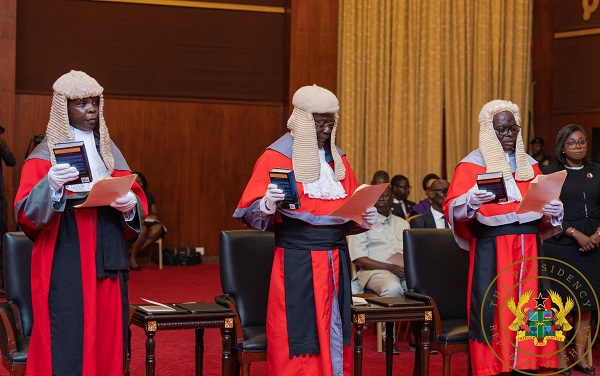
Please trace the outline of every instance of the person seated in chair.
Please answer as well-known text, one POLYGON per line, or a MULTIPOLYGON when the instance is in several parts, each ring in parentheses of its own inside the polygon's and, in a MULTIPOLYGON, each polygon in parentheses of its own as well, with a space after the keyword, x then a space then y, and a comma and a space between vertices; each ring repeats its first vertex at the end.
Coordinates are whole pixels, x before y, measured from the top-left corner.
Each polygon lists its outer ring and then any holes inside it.
POLYGON ((428 198, 431 202, 431 206, 427 212, 412 218, 409 222, 411 228, 449 228, 448 222, 444 215, 442 206, 449 188, 449 181, 438 179, 433 181, 428 190, 428 198))
POLYGON ((165 226, 158 219, 155 201, 152 194, 148 190, 147 178, 140 172, 133 172, 138 175, 135 181, 141 186, 145 193, 148 203, 149 212, 144 221, 144 224, 136 242, 131 247, 129 259, 129 266, 131 270, 138 271, 141 269, 136 260, 136 255, 141 251, 146 249, 156 242, 158 239, 163 237, 167 230, 165 226))
MULTIPOLYGON (((357 267, 357 277, 361 288, 371 290, 379 296, 390 297, 404 296, 404 292, 407 288, 404 275, 404 264, 402 255, 403 249, 403 231, 410 228, 407 221, 391 214, 391 207, 393 200, 392 190, 389 186, 380 197, 375 205, 377 212, 378 221, 384 226, 381 232, 370 231, 355 235, 348 236, 348 243, 351 259, 357 267)), ((399 352, 394 343, 394 353, 399 352)))
POLYGON ((400 217, 404 219, 408 218, 412 208, 416 203, 407 199, 410 193, 411 188, 409 180, 406 176, 400 175, 395 175, 391 181, 391 186, 393 194, 393 203, 391 207, 391 212, 395 215, 400 217))
POLYGON ((441 178, 439 176, 433 173, 429 173, 423 178, 422 182, 422 186, 425 194, 425 198, 412 207, 410 211, 409 216, 419 215, 428 212, 431 206, 431 200, 429 197, 429 190, 433 182, 434 181, 441 178))
POLYGON ((373 185, 385 183, 389 183, 390 181, 389 175, 386 171, 382 170, 379 170, 374 173, 372 180, 370 184, 373 185))

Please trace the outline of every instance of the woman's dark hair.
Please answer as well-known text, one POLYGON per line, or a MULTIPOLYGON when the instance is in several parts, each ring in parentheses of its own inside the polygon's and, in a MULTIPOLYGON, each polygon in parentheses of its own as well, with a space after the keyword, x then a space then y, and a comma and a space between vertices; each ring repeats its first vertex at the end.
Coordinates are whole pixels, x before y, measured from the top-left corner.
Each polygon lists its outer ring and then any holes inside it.
MULTIPOLYGON (((580 125, 576 124, 570 124, 565 126, 558 132, 554 149, 555 153, 555 162, 562 170, 567 163, 566 157, 562 150, 567 139, 570 135, 578 131, 582 133, 587 143, 588 138, 587 134, 584 129, 580 125)), ((588 172, 592 172, 593 168, 593 163, 584 158, 582 161, 583 165, 588 172)))
POLYGON ((433 179, 437 180, 441 178, 440 177, 434 173, 429 173, 423 178, 422 183, 423 190, 427 190, 427 183, 428 181, 433 179))
POLYGON ((135 174, 137 174, 141 181, 143 185, 142 187, 144 191, 146 191, 148 187, 147 179, 145 177, 141 172, 136 171, 132 173, 135 174))

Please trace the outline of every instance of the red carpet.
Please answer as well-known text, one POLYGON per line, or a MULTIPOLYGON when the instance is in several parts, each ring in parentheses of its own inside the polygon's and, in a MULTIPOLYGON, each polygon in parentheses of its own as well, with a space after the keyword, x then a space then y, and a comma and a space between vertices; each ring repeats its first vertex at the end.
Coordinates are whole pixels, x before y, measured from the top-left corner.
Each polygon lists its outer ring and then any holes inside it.
MULTIPOLYGON (((144 265, 141 272, 132 272, 129 284, 129 295, 131 304, 143 304, 142 298, 164 302, 213 301, 214 296, 220 294, 219 268, 218 264, 202 264, 204 265, 177 267, 166 267, 161 271, 154 265, 148 267, 144 265)), ((194 375, 194 330, 174 330, 172 331, 159 331, 156 335, 156 374, 162 376, 173 376, 194 375)), ((376 338, 371 326, 364 333, 363 376, 379 376, 385 374, 385 354, 376 352, 376 338)), ((219 329, 205 329, 205 336, 204 376, 221 375, 221 338, 219 329)), ((141 328, 132 325, 132 351, 131 374, 135 376, 145 376, 145 334, 141 328)), ((398 341, 399 355, 394 357, 394 375, 412 375, 414 353, 409 351, 406 341, 398 341)), ((452 376, 466 376, 466 354, 457 354, 452 357, 452 376)), ((434 376, 441 375, 442 365, 441 354, 432 354, 430 365, 430 375, 434 376)), ((266 375, 265 363, 255 363, 251 370, 251 375, 256 376, 266 375)), ((595 348, 596 358, 595 363, 599 364, 599 351, 595 348)), ((9 375, 3 367, 0 371, 0 376, 9 375)), ((580 375, 575 370, 572 375, 580 375)))

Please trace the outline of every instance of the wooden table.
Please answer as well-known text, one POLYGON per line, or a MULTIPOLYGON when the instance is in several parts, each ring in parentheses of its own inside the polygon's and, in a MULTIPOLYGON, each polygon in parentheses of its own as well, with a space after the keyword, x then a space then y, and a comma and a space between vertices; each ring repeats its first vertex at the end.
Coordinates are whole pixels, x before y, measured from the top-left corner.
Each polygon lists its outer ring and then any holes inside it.
POLYGON ((235 360, 232 355, 233 331, 235 314, 231 311, 224 312, 196 313, 190 313, 186 311, 164 314, 149 314, 141 310, 136 306, 131 323, 144 329, 147 337, 146 342, 146 376, 155 376, 155 342, 154 337, 157 330, 165 330, 195 329, 195 356, 196 376, 202 375, 203 371, 204 339, 204 328, 220 328, 222 336, 222 375, 233 376, 235 371, 235 360))
POLYGON ((385 322, 386 328, 386 376, 392 376, 393 352, 393 324, 397 321, 410 321, 411 327, 413 332, 417 338, 417 348, 415 353, 415 357, 413 375, 429 376, 429 362, 430 328, 433 317, 433 307, 429 305, 394 307, 386 307, 371 304, 370 306, 351 306, 352 320, 355 327, 354 364, 354 376, 362 376, 362 358, 363 354, 362 341, 362 328, 365 323, 370 322, 385 322))

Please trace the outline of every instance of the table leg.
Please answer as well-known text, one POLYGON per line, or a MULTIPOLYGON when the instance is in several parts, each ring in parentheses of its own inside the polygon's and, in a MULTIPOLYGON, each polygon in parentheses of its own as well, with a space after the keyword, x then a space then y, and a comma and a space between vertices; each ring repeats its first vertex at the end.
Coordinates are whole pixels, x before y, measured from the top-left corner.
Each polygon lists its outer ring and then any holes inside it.
POLYGON ((416 336, 417 346, 415 357, 413 372, 413 376, 429 376, 429 363, 430 341, 430 329, 431 321, 419 321, 417 322, 412 322, 411 325, 413 332, 416 336))
POLYGON ((195 331, 195 356, 196 376, 202 376, 203 372, 203 365, 204 343, 203 338, 204 332, 204 328, 196 328, 195 331))
POLYGON ((224 327, 226 328, 221 328, 222 340, 222 376, 235 376, 235 360, 233 356, 232 350, 233 346, 233 328, 228 328, 224 327))
POLYGON ((425 376, 429 376, 429 367, 430 345, 430 329, 431 321, 426 320, 423 323, 421 330, 421 346, 420 350, 421 354, 421 375, 425 376))
POLYGON ((421 375, 422 365, 421 341, 421 336, 422 322, 418 321, 413 321, 410 323, 411 327, 411 331, 415 338, 415 344, 416 348, 415 351, 415 355, 413 367, 413 376, 417 376, 421 375))
POLYGON ((359 324, 355 323, 354 349, 354 376, 362 376, 362 364, 363 350, 362 343, 363 337, 362 330, 363 324, 359 324))
POLYGON ((154 341, 155 332, 146 330, 147 339, 145 344, 146 348, 146 376, 155 376, 155 339, 154 341))
POLYGON ((394 322, 385 322, 386 330, 385 340, 386 362, 386 376, 392 376, 393 361, 394 329, 394 322))

